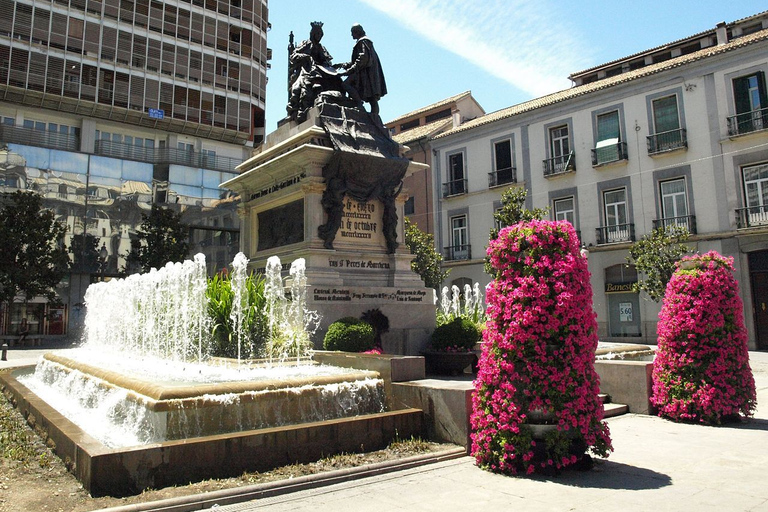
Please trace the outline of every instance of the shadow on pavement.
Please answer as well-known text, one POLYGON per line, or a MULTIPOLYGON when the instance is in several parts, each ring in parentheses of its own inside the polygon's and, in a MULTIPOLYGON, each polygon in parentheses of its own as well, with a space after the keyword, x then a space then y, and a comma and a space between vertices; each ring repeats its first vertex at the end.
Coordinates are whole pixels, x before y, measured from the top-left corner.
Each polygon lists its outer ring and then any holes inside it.
POLYGON ((714 427, 717 428, 723 428, 743 430, 753 430, 768 431, 768 419, 756 418, 744 420, 741 422, 727 423, 714 427))
POLYGON ((547 479, 552 482, 582 488, 590 488, 624 490, 651 490, 663 488, 672 484, 672 479, 668 475, 644 468, 637 467, 607 460, 597 462, 596 469, 584 472, 571 471, 563 474, 559 477, 547 479))

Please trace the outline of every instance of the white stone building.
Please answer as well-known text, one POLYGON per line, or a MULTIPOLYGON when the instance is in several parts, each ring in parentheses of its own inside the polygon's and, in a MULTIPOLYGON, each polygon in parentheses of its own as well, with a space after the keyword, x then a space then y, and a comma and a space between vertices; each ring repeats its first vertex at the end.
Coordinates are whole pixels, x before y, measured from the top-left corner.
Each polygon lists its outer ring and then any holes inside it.
POLYGON ((691 245, 698 252, 716 251, 734 257, 744 305, 751 348, 768 348, 768 105, 765 78, 768 71, 768 11, 572 75, 574 87, 477 118, 432 139, 436 213, 436 241, 451 272, 448 283, 489 282, 483 266, 488 237, 502 192, 511 185, 528 189, 528 207, 549 207, 549 218, 572 221, 588 251, 600 340, 655 342, 659 305, 629 289, 638 276, 626 265, 629 245, 661 224, 683 224, 692 232, 691 245))

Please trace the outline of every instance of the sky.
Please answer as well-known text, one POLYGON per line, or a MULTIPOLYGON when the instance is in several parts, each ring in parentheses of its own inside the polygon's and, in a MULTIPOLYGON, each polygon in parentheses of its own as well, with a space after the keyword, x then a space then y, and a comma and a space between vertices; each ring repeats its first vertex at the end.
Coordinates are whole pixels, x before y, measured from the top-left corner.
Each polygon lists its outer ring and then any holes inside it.
POLYGON ((767 10, 768 5, 759 0, 650 0, 636 1, 580 0, 270 0, 268 46, 274 52, 268 76, 266 121, 268 133, 274 130, 278 121, 284 117, 287 100, 287 51, 289 32, 293 32, 297 43, 308 38, 311 21, 323 21, 324 36, 322 42, 337 63, 350 61, 353 42, 349 29, 353 23, 360 23, 374 44, 383 67, 389 93, 380 100, 381 116, 384 122, 465 91, 470 91, 487 114, 571 86, 568 75, 713 28, 721 21, 730 22, 767 10))

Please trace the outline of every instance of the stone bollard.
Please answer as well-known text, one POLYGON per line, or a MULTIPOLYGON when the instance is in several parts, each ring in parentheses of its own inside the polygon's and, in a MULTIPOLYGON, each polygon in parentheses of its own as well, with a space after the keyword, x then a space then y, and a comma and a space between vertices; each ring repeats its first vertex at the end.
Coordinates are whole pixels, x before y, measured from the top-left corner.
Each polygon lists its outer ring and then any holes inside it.
POLYGON ((8 345, 7 343, 3 343, 2 346, 2 355, 0 359, 0 360, 5 361, 7 361, 7 355, 8 345))

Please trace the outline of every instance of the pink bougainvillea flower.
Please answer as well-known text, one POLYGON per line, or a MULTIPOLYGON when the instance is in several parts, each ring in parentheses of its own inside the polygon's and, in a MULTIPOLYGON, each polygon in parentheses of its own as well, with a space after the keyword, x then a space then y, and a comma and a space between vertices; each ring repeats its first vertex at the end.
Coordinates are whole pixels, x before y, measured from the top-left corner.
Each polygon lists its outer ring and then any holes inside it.
POLYGON ((599 400, 599 380, 594 368, 594 355, 597 344, 597 321, 592 306, 592 293, 587 262, 581 255, 578 239, 570 223, 533 220, 502 229, 488 249, 489 260, 498 277, 488 285, 486 295, 488 319, 475 387, 471 420, 472 453, 479 466, 498 472, 530 474, 539 471, 547 472, 579 463, 587 451, 599 456, 607 456, 612 449, 608 427, 602 420, 602 405, 599 400), (542 437, 531 426, 542 413, 554 429, 542 437))
POLYGON ((659 415, 673 420, 717 424, 744 416, 749 418, 754 412, 756 401, 755 385, 749 362, 746 330, 743 323, 743 307, 736 281, 733 276, 733 260, 712 251, 706 254, 683 258, 667 286, 658 325, 658 347, 653 369, 653 394, 650 401, 658 408, 659 415))

